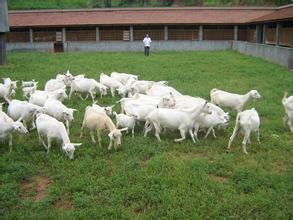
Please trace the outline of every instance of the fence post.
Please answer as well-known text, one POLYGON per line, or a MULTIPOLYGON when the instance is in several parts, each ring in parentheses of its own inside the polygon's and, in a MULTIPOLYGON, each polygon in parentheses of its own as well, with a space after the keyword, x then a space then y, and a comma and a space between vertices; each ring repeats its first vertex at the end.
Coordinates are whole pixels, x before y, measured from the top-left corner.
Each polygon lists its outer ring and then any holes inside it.
POLYGON ((100 39, 99 34, 99 27, 96 27, 96 41, 98 41, 100 40, 99 37, 100 39))
POLYGON ((234 25, 234 40, 237 41, 238 39, 238 25, 234 25))
POLYGON ((166 24, 164 27, 164 40, 168 40, 168 27, 166 24))
POLYGON ((30 39, 30 43, 33 43, 33 29, 31 27, 29 30, 30 39))
POLYGON ((132 42, 134 40, 133 37, 133 26, 130 26, 130 41, 132 42))

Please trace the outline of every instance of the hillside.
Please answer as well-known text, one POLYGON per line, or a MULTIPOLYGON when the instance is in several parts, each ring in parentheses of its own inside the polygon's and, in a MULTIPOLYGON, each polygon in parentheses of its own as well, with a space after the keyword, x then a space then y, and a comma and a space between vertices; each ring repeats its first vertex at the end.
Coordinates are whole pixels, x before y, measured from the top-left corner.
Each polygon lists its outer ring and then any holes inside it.
POLYGON ((31 0, 27 1, 21 0, 8 0, 9 10, 18 10, 41 9, 52 9, 91 8, 117 7, 159 7, 168 6, 172 7, 181 6, 278 6, 288 4, 290 3, 290 0, 49 0, 51 1, 43 0, 31 0))

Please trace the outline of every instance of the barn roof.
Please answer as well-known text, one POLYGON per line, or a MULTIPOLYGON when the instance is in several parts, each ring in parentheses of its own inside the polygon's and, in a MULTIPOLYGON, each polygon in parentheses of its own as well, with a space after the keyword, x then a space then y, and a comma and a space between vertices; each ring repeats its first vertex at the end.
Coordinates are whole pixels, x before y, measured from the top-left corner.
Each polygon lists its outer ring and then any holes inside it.
POLYGON ((293 4, 289 4, 291 5, 288 5, 278 8, 273 12, 265 15, 253 20, 252 22, 257 22, 255 23, 264 22, 280 21, 285 20, 293 20, 293 4))
POLYGON ((268 7, 183 7, 185 8, 180 7, 176 8, 127 8, 93 9, 67 10, 47 10, 13 11, 9 11, 9 23, 10 27, 27 27, 70 26, 93 25, 117 25, 166 24, 243 24, 260 17, 268 15, 275 11, 278 8, 268 7))

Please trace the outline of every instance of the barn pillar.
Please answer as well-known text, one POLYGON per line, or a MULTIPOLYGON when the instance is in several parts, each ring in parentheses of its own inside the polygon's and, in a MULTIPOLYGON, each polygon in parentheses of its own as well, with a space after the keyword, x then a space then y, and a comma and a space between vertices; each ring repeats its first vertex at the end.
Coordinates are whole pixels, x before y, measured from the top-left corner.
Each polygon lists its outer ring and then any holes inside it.
POLYGON ((201 42, 203 39, 203 27, 201 24, 199 27, 199 34, 198 38, 201 42))
POLYGON ((31 28, 30 27, 29 32, 30 43, 33 43, 33 29, 31 28))
POLYGON ((6 32, 9 32, 8 15, 8 13, 7 0, 1 0, 0 7, 0 65, 3 65, 7 64, 6 44, 6 32))
POLYGON ((168 40, 168 27, 166 24, 164 27, 164 40, 168 40))
POLYGON ((62 28, 62 42, 65 43, 66 41, 66 28, 62 28))
POLYGON ((99 27, 96 27, 96 41, 97 41, 101 40, 99 38, 99 27))
POLYGON ((234 40, 237 41, 238 39, 238 25, 234 25, 234 40))
POLYGON ((5 33, 1 32, 0 33, 0 65, 5 65, 7 63, 6 48, 6 37, 5 33))
POLYGON ((130 40, 132 43, 133 39, 133 26, 130 26, 130 40))
POLYGON ((262 37, 262 43, 265 44, 266 44, 266 24, 263 24, 263 29, 262 34, 263 32, 262 37))
POLYGON ((276 46, 279 46, 280 40, 280 29, 281 25, 280 22, 277 22, 276 27, 276 33, 275 42, 276 46))
POLYGON ((262 43, 262 25, 261 24, 257 24, 256 27, 256 43, 262 43))

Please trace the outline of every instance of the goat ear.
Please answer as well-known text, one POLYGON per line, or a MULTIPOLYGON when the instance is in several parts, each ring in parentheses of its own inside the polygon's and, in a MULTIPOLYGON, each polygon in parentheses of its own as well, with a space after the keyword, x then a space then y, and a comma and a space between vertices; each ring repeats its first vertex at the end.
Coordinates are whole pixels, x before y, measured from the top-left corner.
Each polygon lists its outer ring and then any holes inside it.
POLYGON ((76 109, 71 108, 71 110, 75 112, 75 111, 79 111, 76 109))
POLYGON ((78 147, 82 145, 82 143, 71 143, 76 147, 78 147))
POLYGON ((128 130, 128 128, 123 128, 118 130, 120 131, 120 132, 128 130))
POLYGON ((115 107, 115 103, 114 105, 108 106, 112 108, 115 107))

